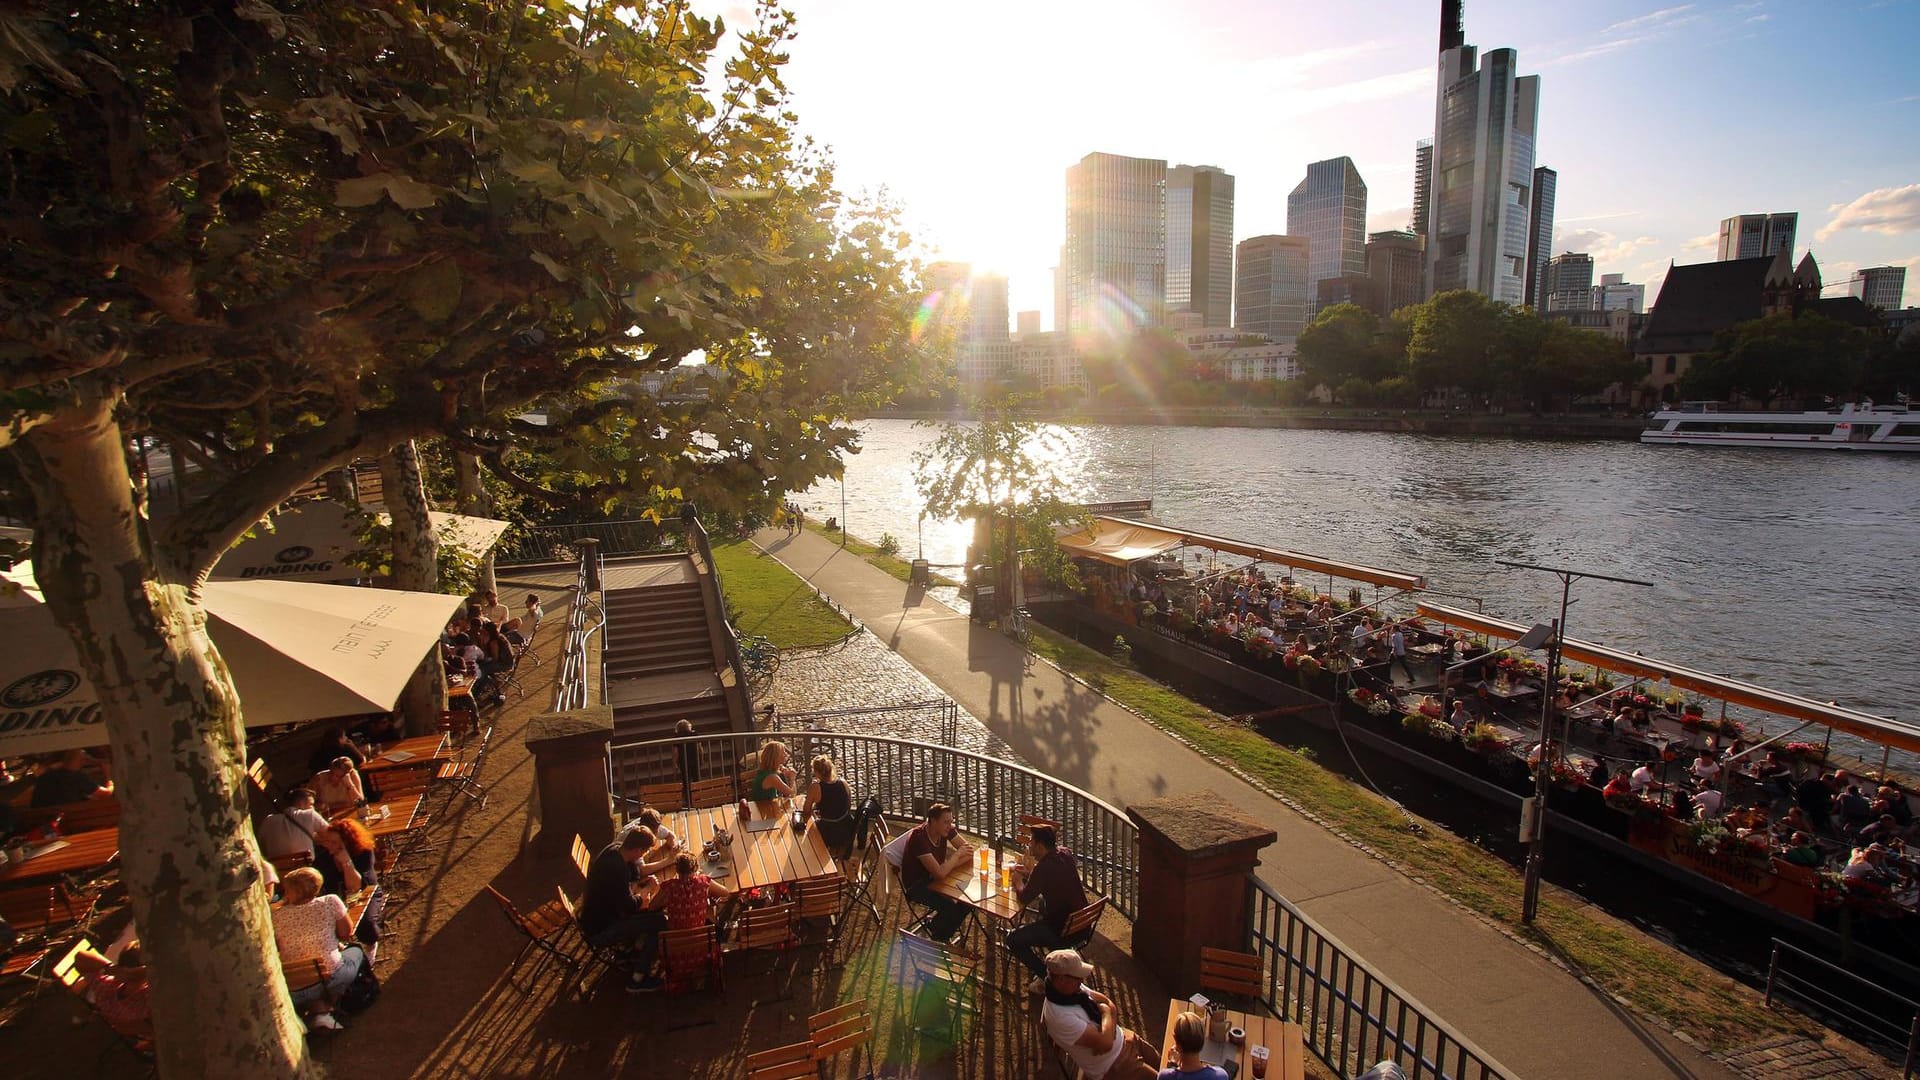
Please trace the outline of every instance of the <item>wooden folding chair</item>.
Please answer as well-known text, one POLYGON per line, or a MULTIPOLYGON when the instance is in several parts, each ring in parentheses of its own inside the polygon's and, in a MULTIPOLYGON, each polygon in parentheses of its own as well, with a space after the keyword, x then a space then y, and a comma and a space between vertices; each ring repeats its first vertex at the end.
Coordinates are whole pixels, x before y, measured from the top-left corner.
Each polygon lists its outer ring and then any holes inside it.
POLYGON ((689 800, 692 808, 707 808, 727 805, 734 801, 734 785, 731 777, 724 776, 705 780, 695 781, 690 785, 689 800))
POLYGON ((487 790, 477 780, 479 761, 468 761, 457 759, 443 762, 437 768, 434 775, 435 782, 449 788, 449 799, 454 794, 464 795, 484 809, 487 798, 487 790))
POLYGON ((1062 948, 1082 949, 1091 941, 1101 917, 1105 912, 1108 902, 1105 897, 1096 897, 1070 916, 1061 932, 1062 948))
POLYGON ((827 934, 823 943, 827 947, 826 960, 831 961, 840 936, 840 926, 846 911, 846 897, 849 890, 849 881, 840 873, 829 873, 799 881, 794 885, 796 925, 818 920, 825 923, 827 934))
POLYGON ((810 1016, 808 1024, 816 1067, 847 1051, 865 1051, 868 1068, 863 1080, 873 1080, 871 1045, 872 1033, 872 1017, 869 1002, 862 998, 810 1016))
POLYGON ((152 1058, 154 1053, 153 1043, 144 1033, 124 1030, 99 1013, 87 992, 87 975, 79 970, 78 959, 83 956, 90 956, 103 964, 107 962, 107 957, 95 950, 88 938, 83 935, 76 939, 50 971, 52 978, 63 986, 115 1035, 130 1051, 144 1058, 152 1058))
POLYGON ((76 893, 69 890, 63 882, 46 885, 28 885, 0 891, 0 916, 20 935, 43 934, 77 925, 84 926, 90 922, 96 910, 97 897, 84 892, 76 893))
POLYGON ((794 946, 794 917, 796 905, 792 902, 784 902, 745 910, 736 920, 731 948, 735 953, 753 950, 786 951, 794 946))
POLYGON ((813 1043, 809 1041, 784 1046, 752 1054, 746 1059, 747 1080, 800 1080, 817 1077, 818 1071, 813 1059, 813 1043))
POLYGON ((1012 838, 1023 853, 1030 845, 1034 828, 1043 826, 1053 828, 1057 839, 1061 829, 1061 822, 1029 814, 1020 814, 1016 819, 1015 833, 1012 838))
POLYGON ((677 993, 683 988, 677 985, 683 976, 698 971, 705 971, 709 988, 724 996, 725 988, 723 954, 719 946, 716 924, 709 922, 698 927, 663 931, 661 935, 661 949, 663 969, 667 974, 668 989, 677 993))
POLYGON ((292 871, 313 865, 313 853, 308 850, 275 857, 269 860, 277 875, 283 879, 292 871))
POLYGON ((903 996, 910 1011, 909 1022, 916 1030, 927 1031, 917 1024, 922 989, 930 987, 935 993, 928 999, 942 1006, 947 1018, 946 1030, 950 1042, 958 1043, 960 1018, 974 1009, 971 992, 975 985, 980 958, 903 929, 897 931, 903 970, 903 985, 909 992, 903 996))
POLYGON ((572 924, 566 912, 557 901, 550 901, 528 913, 523 913, 503 894, 491 886, 486 886, 485 890, 496 902, 515 929, 527 939, 510 966, 508 974, 509 984, 529 951, 536 949, 566 965, 571 969, 577 967, 577 959, 560 948, 558 944, 572 924))
POLYGON ((283 973, 290 993, 298 993, 319 985, 322 989, 322 997, 329 1005, 338 1004, 328 985, 328 979, 324 961, 321 957, 306 957, 293 960, 282 960, 283 973))
POLYGON ((441 712, 436 723, 436 729, 454 743, 464 742, 474 731, 474 713, 464 709, 456 710, 449 709, 441 712))
POLYGON ((849 856, 859 860, 846 897, 847 912, 851 912, 855 904, 864 905, 877 927, 884 924, 872 894, 872 880, 876 871, 876 863, 887 862, 880 853, 891 839, 884 815, 876 809, 870 812, 863 806, 862 813, 867 816, 865 842, 861 843, 862 838, 857 832, 855 849, 849 856))
POLYGON ((580 836, 576 833, 570 848, 570 854, 572 861, 580 876, 583 888, 588 874, 593 855, 580 836))
POLYGON ((679 782, 641 785, 638 800, 642 807, 651 807, 665 812, 689 808, 685 790, 679 782))
POLYGON ((1209 996, 1230 995, 1243 1004, 1252 1004, 1260 1002, 1260 959, 1252 954, 1203 946, 1200 950, 1200 966, 1198 989, 1209 996))

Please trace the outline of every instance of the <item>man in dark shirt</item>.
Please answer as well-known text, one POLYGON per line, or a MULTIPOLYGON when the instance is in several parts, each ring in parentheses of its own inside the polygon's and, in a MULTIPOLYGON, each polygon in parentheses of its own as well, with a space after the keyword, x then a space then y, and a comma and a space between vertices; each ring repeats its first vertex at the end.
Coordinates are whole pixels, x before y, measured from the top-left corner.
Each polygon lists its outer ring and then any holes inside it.
POLYGON ((1078 875, 1077 862, 1071 852, 1059 847, 1054 827, 1044 825, 1033 828, 1027 852, 1032 868, 1019 867, 1012 871, 1018 886, 1017 895, 1022 906, 1030 906, 1037 901, 1042 904, 1043 917, 1016 929, 1007 935, 1006 944, 1015 957, 1036 976, 1028 989, 1035 994, 1044 993, 1047 971, 1042 957, 1050 951, 1070 946, 1062 936, 1068 920, 1089 902, 1078 875))
POLYGON ((115 793, 111 780, 101 783, 85 771, 91 759, 85 749, 74 749, 63 753, 59 760, 44 771, 35 782, 31 802, 32 807, 47 807, 99 798, 109 798, 115 793))
POLYGON ((619 841, 602 850, 590 863, 579 917, 580 931, 588 943, 597 948, 622 946, 633 949, 636 954, 626 990, 635 993, 660 990, 663 980, 651 974, 658 947, 658 933, 668 925, 663 912, 643 910, 632 892, 641 860, 655 844, 655 837, 645 828, 626 832, 619 841))
POLYGON ((1827 776, 1815 776, 1801 783, 1795 793, 1795 801, 1809 822, 1819 833, 1831 833, 1831 812, 1834 794, 1831 778, 1827 776))
POLYGON ((934 910, 934 914, 927 926, 928 935, 943 942, 950 939, 967 918, 968 906, 960 901, 936 892, 931 885, 966 864, 972 858, 972 847, 960 837, 951 807, 942 802, 929 806, 926 821, 909 832, 901 867, 902 885, 908 899, 934 910))

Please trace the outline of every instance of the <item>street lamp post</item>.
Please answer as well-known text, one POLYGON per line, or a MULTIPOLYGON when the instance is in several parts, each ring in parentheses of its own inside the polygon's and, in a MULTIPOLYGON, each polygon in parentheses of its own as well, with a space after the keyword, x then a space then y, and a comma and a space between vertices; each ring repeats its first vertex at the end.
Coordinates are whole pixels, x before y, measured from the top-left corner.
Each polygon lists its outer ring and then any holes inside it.
POLYGON ((1572 580, 1589 578, 1652 588, 1651 582, 1571 569, 1496 559, 1499 566, 1550 573, 1559 577, 1563 585, 1558 618, 1552 622, 1552 634, 1547 643, 1548 663, 1545 683, 1543 687, 1540 726, 1540 756, 1535 768, 1535 789, 1531 832, 1524 870, 1522 922, 1530 925, 1537 913, 1540 881, 1544 861, 1547 799, 1552 766, 1561 756, 1560 744, 1552 736, 1555 698, 1572 580))

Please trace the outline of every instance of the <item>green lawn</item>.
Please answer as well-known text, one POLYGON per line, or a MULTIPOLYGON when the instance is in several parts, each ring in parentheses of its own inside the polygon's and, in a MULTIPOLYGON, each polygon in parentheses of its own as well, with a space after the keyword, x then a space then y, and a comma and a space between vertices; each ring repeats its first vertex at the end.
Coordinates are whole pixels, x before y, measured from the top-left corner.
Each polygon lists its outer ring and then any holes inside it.
POLYGON ((815 646, 833 642, 846 635, 851 628, 848 622, 817 598, 812 589, 775 559, 765 555, 745 540, 714 544, 712 549, 728 603, 736 618, 736 629, 743 635, 764 635, 779 648, 815 646))

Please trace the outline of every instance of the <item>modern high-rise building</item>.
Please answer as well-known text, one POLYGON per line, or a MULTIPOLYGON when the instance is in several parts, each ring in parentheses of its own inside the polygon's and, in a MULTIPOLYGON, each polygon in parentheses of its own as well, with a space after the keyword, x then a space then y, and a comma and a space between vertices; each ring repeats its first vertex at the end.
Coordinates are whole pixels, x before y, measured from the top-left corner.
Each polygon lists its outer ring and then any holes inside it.
POLYGON ((1367 189, 1354 163, 1347 156, 1311 163, 1304 178, 1288 197, 1287 235, 1305 237, 1309 242, 1309 296, 1313 295, 1320 281, 1347 274, 1365 275, 1365 252, 1367 189))
POLYGON ((1540 166, 1533 170, 1533 187, 1529 231, 1529 258, 1524 301, 1526 306, 1538 312, 1547 309, 1546 275, 1551 257, 1554 229, 1554 213, 1557 173, 1551 168, 1540 166))
POLYGON ((1202 326, 1226 328, 1232 324, 1232 268, 1234 212, 1234 177, 1215 167, 1179 165, 1168 169, 1166 180, 1166 312, 1188 312, 1200 316, 1202 326))
POLYGON ((1408 231, 1424 237, 1429 226, 1433 155, 1433 139, 1427 138, 1416 141, 1416 157, 1414 173, 1413 209, 1408 231))
POLYGON ((1162 323, 1166 292, 1166 161, 1092 152, 1066 171, 1066 242, 1063 262, 1067 304, 1067 328, 1074 333, 1098 332, 1118 336, 1162 323))
POLYGON ((1379 284, 1382 307, 1375 312, 1383 317, 1400 308, 1419 303, 1424 299, 1425 239, 1411 231, 1382 231, 1370 234, 1366 248, 1367 276, 1379 284))
POLYGON ((1849 282, 1850 295, 1862 299, 1865 304, 1887 311, 1899 310, 1902 306, 1906 268, 1901 266, 1863 267, 1849 282))
POLYGON ((1772 213, 1742 214, 1726 218, 1720 223, 1717 261, 1769 256, 1784 249, 1790 257, 1794 249, 1797 226, 1797 211, 1772 213))
POLYGON ((1069 321, 1065 269, 1065 245, 1060 248, 1059 260, 1052 269, 1052 279, 1054 295, 1052 330, 1065 332, 1069 321))
POLYGON ((1430 293, 1469 288, 1503 303, 1524 303, 1540 83, 1538 76, 1519 76, 1515 49, 1495 49, 1481 56, 1476 47, 1465 44, 1460 0, 1443 0, 1433 162, 1427 240, 1430 293))
POLYGON ((1603 274, 1600 284, 1593 287, 1593 299, 1591 310, 1602 311, 1622 310, 1637 315, 1644 311, 1644 285, 1625 283, 1623 274, 1603 274))
POLYGON ((977 383, 1006 376, 1011 370, 1013 354, 1008 327, 1008 290, 1006 277, 992 274, 974 274, 969 263, 944 261, 928 264, 923 274, 927 310, 931 311, 935 348, 951 348, 955 374, 962 382, 977 383))
POLYGON ((1026 310, 1017 313, 1015 335, 1022 337, 1042 333, 1041 319, 1042 313, 1038 310, 1026 310))
POLYGON ((1553 258, 1547 266, 1543 284, 1544 300, 1540 310, 1547 311, 1570 310, 1589 310, 1593 301, 1594 261, 1589 253, 1564 253, 1553 258))
POLYGON ((1309 241, 1301 236, 1264 235, 1241 241, 1236 250, 1236 310, 1234 329, 1253 334, 1262 334, 1277 342, 1293 345, 1306 324, 1311 294, 1308 275, 1309 241))

